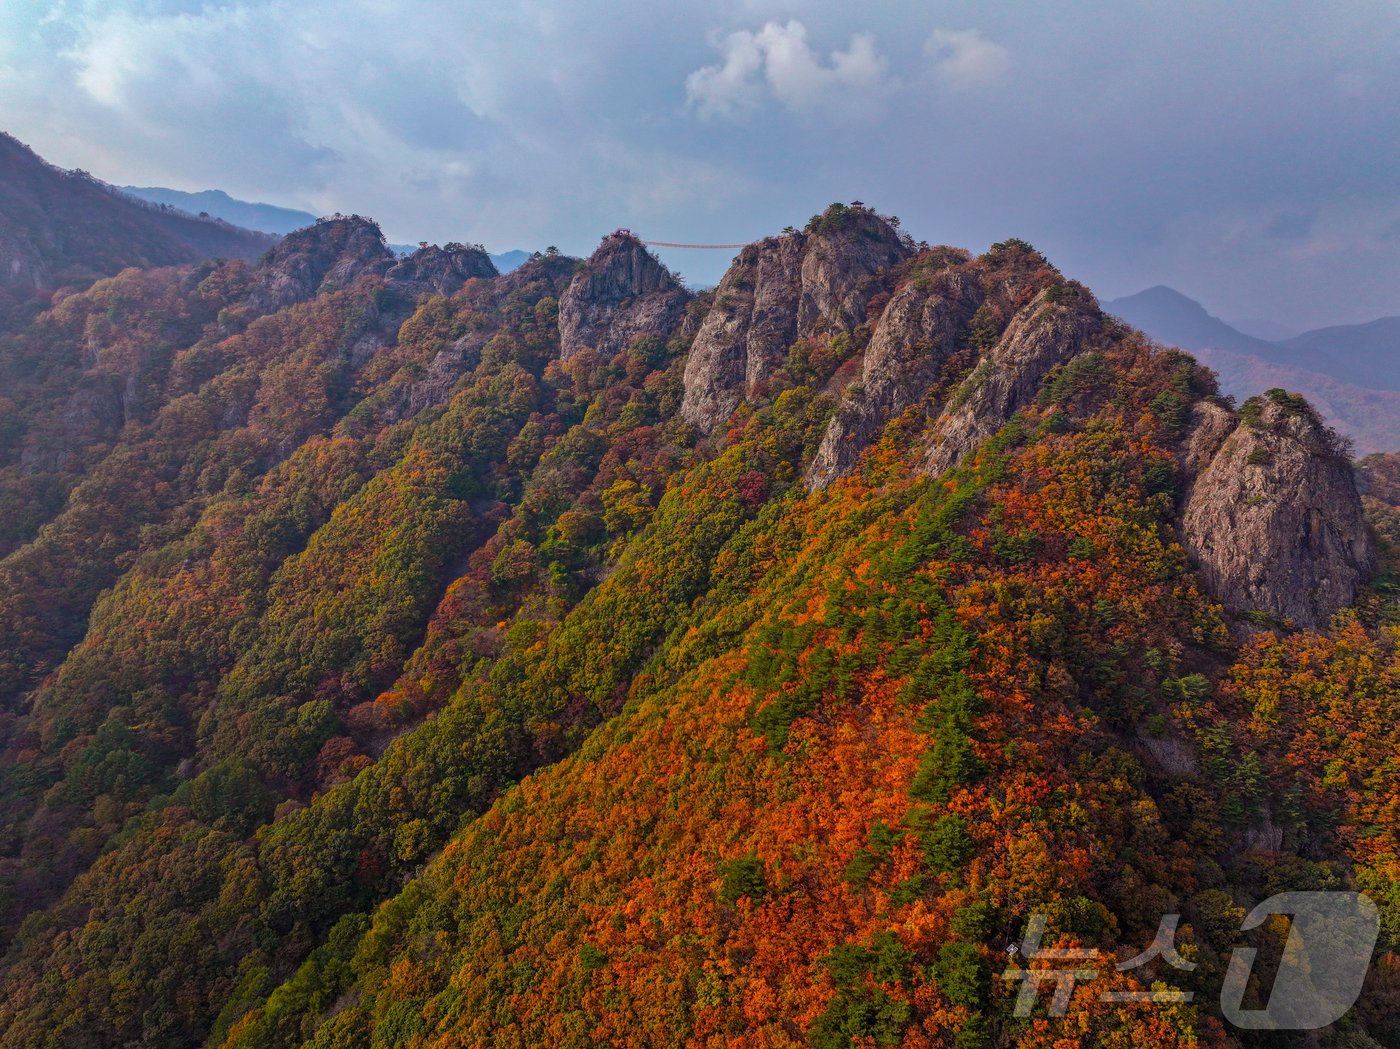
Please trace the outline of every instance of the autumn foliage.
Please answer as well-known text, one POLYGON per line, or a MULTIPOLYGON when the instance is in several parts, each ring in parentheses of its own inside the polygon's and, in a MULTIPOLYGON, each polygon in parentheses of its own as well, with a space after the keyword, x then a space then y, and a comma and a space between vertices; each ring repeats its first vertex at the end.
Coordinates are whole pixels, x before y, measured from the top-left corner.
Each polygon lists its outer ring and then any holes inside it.
MULTIPOLYGON (((1051 374, 1035 402, 950 474, 925 477, 899 420, 851 476, 814 495, 798 482, 832 408, 830 385, 869 333, 810 342, 721 436, 702 442, 676 416, 691 321, 606 359, 591 351, 558 359, 557 300, 572 264, 550 256, 511 276, 403 304, 376 276, 264 317, 242 314, 243 265, 125 274, 65 300, 0 342, 0 366, 25 379, 0 407, 0 497, 27 507, 0 538, 0 681, 4 687, 1 838, 7 949, 0 975, 0 1045, 581 1047, 598 1046, 1123 1048, 1252 1045, 1220 1021, 1214 1002, 1245 908, 1285 888, 1361 887, 1383 907, 1384 944, 1343 1045, 1395 1044, 1400 908, 1396 767, 1400 642, 1385 579, 1326 632, 1243 631, 1204 590, 1177 538, 1183 406, 1215 391, 1194 361, 1115 327, 1102 348, 1051 374), (1130 958, 1152 941, 1163 914, 1182 914, 1177 947, 1197 968, 1112 971, 1081 987, 1067 1016, 1015 1017, 1006 950, 1039 912, 1054 943, 1130 958), (63 389, 113 374, 144 391, 132 416, 36 474, 23 459, 62 414, 63 389), (1196 993, 1194 1002, 1160 1007, 1100 1002, 1102 990, 1148 990, 1156 980, 1196 993)), ((980 262, 1007 287, 964 333, 964 374, 1026 296, 1063 283, 1033 248, 1011 241, 980 262)))

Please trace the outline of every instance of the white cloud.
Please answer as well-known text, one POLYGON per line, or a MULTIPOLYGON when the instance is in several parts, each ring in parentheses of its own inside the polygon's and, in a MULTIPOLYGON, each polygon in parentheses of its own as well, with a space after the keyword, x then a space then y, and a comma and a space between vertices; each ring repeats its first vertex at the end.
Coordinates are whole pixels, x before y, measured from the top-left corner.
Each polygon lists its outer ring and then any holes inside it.
POLYGON ((986 85, 997 81, 1007 73, 1011 64, 1011 54, 1007 48, 986 38, 976 29, 957 30, 937 29, 926 42, 926 52, 935 58, 935 72, 941 82, 952 89, 966 89, 986 85))
MULTIPOLYGON (((448 239, 588 252, 602 232, 622 224, 680 241, 741 241, 803 219, 830 200, 859 197, 901 214, 910 230, 971 247, 1020 234, 1043 246, 1068 271, 1119 294, 1153 283, 1219 284, 1218 313, 1278 317, 1307 326, 1400 311, 1400 241, 1377 233, 1395 220, 1394 174, 1400 133, 1400 21, 1370 5, 1294 0, 1281 18, 1276 0, 1204 5, 980 5, 976 23, 955 22, 923 5, 794 0, 516 0, 506 5, 423 0, 0 0, 0 125, 53 161, 123 183, 209 189, 316 210, 372 213, 395 240, 448 239), (1358 245, 1339 254, 1291 260, 1273 238, 1223 254, 1210 247, 1230 217, 1262 204, 1258 224, 1284 210, 1318 209, 1315 251, 1340 234, 1358 245), (1352 228, 1327 204, 1354 198, 1377 202, 1352 228), (1173 236, 1174 222, 1197 212, 1208 217, 1173 236)), ((696 280, 717 280, 727 259, 680 257, 696 280)))
POLYGON ((845 108, 851 103, 878 93, 886 84, 887 65, 869 34, 855 34, 846 51, 833 51, 825 60, 809 45, 806 27, 795 19, 782 24, 770 21, 757 32, 741 31, 731 33, 722 44, 723 64, 706 66, 691 73, 686 82, 687 99, 704 117, 731 117, 756 107, 769 92, 788 108, 800 112, 830 107, 845 108))
POLYGON ((760 90, 755 78, 762 68, 766 60, 753 33, 743 31, 730 34, 724 45, 725 62, 721 65, 706 66, 691 73, 686 82, 687 98, 705 116, 731 116, 754 105, 760 90))

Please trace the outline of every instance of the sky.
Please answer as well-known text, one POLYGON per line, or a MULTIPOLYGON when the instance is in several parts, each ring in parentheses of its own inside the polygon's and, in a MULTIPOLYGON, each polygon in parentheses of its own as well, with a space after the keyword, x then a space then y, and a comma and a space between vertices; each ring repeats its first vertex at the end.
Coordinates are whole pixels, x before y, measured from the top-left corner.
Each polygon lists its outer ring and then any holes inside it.
MULTIPOLYGON (((982 250, 993 241, 1020 236, 1106 300, 1164 282, 1228 318, 1262 318, 1297 329, 1400 313, 1400 0, 1127 0, 810 3, 754 0, 510 0, 370 0, 200 3, 189 0, 0 0, 0 125, 52 161, 118 183, 223 190, 243 199, 378 218, 391 242, 481 241, 494 251, 551 246, 585 255, 614 227, 666 242, 746 242, 805 221, 832 201, 862 200, 900 220, 915 238, 982 250)), ((724 252, 661 252, 695 286, 715 283, 729 260, 724 252)))

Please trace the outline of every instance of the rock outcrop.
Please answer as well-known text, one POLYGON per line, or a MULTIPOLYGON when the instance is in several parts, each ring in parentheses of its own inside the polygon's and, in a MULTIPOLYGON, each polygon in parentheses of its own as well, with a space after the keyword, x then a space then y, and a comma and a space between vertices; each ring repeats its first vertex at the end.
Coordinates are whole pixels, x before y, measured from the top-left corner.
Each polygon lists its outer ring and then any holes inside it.
POLYGON ((1208 400, 1202 400, 1193 405, 1187 435, 1181 446, 1181 463, 1184 475, 1189 479, 1197 478, 1205 469, 1239 422, 1235 413, 1218 403, 1208 400))
POLYGON ((559 304, 559 322, 562 359, 567 359, 588 346, 607 356, 617 353, 639 336, 653 333, 665 337, 682 315, 690 295, 677 279, 631 234, 620 231, 607 237, 599 248, 576 273, 559 304))
POLYGON ((880 289, 881 273, 915 254, 913 248, 890 223, 870 209, 860 206, 828 211, 809 224, 801 271, 802 282, 797 321, 798 337, 850 331, 865 320, 867 303, 873 292, 880 289))
POLYGON ((386 273, 386 279, 393 285, 413 296, 432 293, 452 295, 471 279, 492 279, 499 275, 487 252, 480 248, 450 244, 444 248, 430 245, 423 247, 392 265, 386 273))
POLYGON ((1254 613, 1307 628, 1324 626, 1334 612, 1351 604, 1376 562, 1374 543, 1365 522, 1352 466, 1338 442, 1301 398, 1273 391, 1246 403, 1233 430, 1229 432, 1191 480, 1182 520, 1182 538, 1212 593, 1233 613, 1254 613))
POLYGON ((908 258, 913 251, 888 222, 864 207, 850 207, 818 216, 804 233, 791 232, 746 246, 717 288, 715 303, 694 340, 685 373, 681 416, 704 432, 711 432, 784 363, 789 346, 797 339, 848 332, 865 321, 868 300, 882 288, 891 268, 908 258))
POLYGON ((396 263, 396 256, 387 246, 378 225, 369 220, 353 216, 324 220, 288 235, 268 252, 258 267, 257 283, 250 296, 250 305, 259 312, 271 312, 309 299, 321 291, 347 287, 364 272, 386 274, 396 263))
POLYGON ((1015 315, 1002 336, 952 394, 942 416, 931 429, 924 467, 930 474, 939 474, 961 462, 972 450, 1003 427, 1017 411, 1031 403, 1051 370, 1083 352, 1102 323, 1096 299, 1083 287, 1072 283, 1053 286, 1041 292, 1015 315))
POLYGON ((121 376, 112 374, 91 374, 83 378, 69 396, 61 409, 28 436, 20 456, 20 470, 26 474, 72 470, 80 465, 84 456, 93 446, 113 441, 128 419, 124 400, 125 384, 121 376))
POLYGON ((685 371, 682 417, 709 433, 735 410, 742 398, 767 376, 797 336, 797 317, 801 291, 803 252, 807 237, 794 233, 763 240, 745 248, 724 276, 692 346, 685 371))
POLYGON ((919 271, 894 293, 881 315, 863 359, 860 383, 852 387, 828 427, 806 478, 809 488, 820 488, 852 469, 861 452, 876 439, 887 423, 924 397, 937 380, 943 365, 957 347, 960 334, 983 300, 983 290, 977 277, 960 264, 966 259, 953 259, 940 269, 919 271))
POLYGON ((538 284, 545 293, 555 298, 561 298, 583 261, 574 257, 556 253, 546 253, 533 256, 520 266, 500 276, 492 285, 498 296, 511 294, 538 284))
POLYGON ((460 380, 475 369, 481 360, 481 352, 489 340, 491 333, 484 331, 471 331, 439 350, 419 377, 394 389, 378 409, 384 422, 391 423, 413 416, 429 407, 448 403, 460 380))

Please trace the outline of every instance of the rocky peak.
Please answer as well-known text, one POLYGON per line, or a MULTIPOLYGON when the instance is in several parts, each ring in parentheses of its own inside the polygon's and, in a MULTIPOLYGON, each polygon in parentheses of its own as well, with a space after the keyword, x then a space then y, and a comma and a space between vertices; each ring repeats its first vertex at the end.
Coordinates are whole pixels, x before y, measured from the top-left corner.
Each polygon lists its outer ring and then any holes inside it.
POLYGON ((921 264, 893 295, 881 315, 863 359, 859 383, 851 387, 827 429, 807 476, 808 486, 819 489, 853 468, 861 452, 876 438, 889 421, 923 398, 938 378, 945 362, 958 346, 960 336, 984 299, 984 291, 978 277, 965 266, 967 256, 944 251, 921 264))
POLYGON ((751 244, 741 252, 717 289, 714 305, 700 327, 687 362, 681 415, 706 433, 718 427, 744 399, 754 396, 761 385, 785 362, 787 350, 796 339, 827 336, 852 330, 865 321, 869 298, 885 287, 892 270, 914 251, 889 221, 863 206, 834 205, 812 221, 805 232, 792 231, 751 244))
POLYGON ((251 304, 259 311, 268 312, 307 300, 324 290, 349 286, 362 272, 385 273, 395 265, 395 256, 387 246, 377 224, 359 216, 336 216, 289 234, 268 252, 258 266, 257 283, 250 297, 251 304))
POLYGON ((627 231, 618 231, 606 237, 601 245, 577 272, 560 302, 559 317, 562 359, 567 359, 585 347, 592 347, 608 357, 626 347, 633 339, 644 334, 665 335, 680 318, 690 294, 641 241, 627 231))
POLYGON ((426 245, 394 264, 386 274, 387 280, 413 295, 432 293, 448 295, 455 293, 470 279, 491 279, 498 276, 498 271, 485 250, 479 246, 467 246, 451 243, 443 247, 426 245))
POLYGON ((1219 409, 1201 418, 1188 440, 1188 466, 1195 465, 1182 518, 1183 543, 1197 562, 1208 587, 1231 612, 1261 615, 1307 628, 1324 626, 1335 611, 1351 604, 1377 561, 1374 541, 1366 525, 1352 467, 1343 447, 1301 397, 1274 390, 1246 402, 1224 438, 1219 409))
POLYGON ((801 274, 806 235, 794 233, 768 238, 744 248, 717 287, 713 304, 705 315, 691 349, 685 371, 681 416, 708 433, 719 425, 772 370, 797 336, 797 309, 801 294, 801 274))
POLYGON ((936 475, 958 464, 982 442, 1002 428, 1016 412, 1031 403, 1050 372, 1087 349, 1094 334, 1101 329, 1102 318, 1096 299, 1081 285, 1066 282, 1042 290, 1015 314, 1003 334, 952 394, 943 413, 929 432, 925 470, 936 475))
POLYGON ((538 284, 540 293, 557 298, 563 295, 576 272, 582 264, 582 260, 555 252, 533 254, 525 263, 498 278, 493 286, 498 295, 507 295, 538 284))
POLYGON ((890 222, 866 207, 835 204, 809 222, 801 269, 802 289, 797 318, 799 337, 851 330, 865 320, 865 308, 871 292, 870 278, 910 257, 914 252, 890 222))

